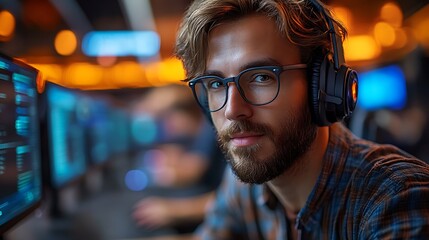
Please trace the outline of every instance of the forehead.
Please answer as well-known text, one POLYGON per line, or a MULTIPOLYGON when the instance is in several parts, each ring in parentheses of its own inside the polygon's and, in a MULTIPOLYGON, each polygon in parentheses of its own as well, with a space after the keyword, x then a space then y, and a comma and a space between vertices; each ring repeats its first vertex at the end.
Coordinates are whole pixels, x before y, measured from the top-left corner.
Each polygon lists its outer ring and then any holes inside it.
POLYGON ((214 28, 209 34, 208 43, 208 52, 206 66, 206 71, 219 71, 228 75, 236 74, 246 66, 253 62, 259 62, 262 60, 270 59, 274 62, 283 65, 298 63, 300 59, 298 48, 279 32, 275 23, 272 19, 262 15, 251 15, 223 23, 214 28))

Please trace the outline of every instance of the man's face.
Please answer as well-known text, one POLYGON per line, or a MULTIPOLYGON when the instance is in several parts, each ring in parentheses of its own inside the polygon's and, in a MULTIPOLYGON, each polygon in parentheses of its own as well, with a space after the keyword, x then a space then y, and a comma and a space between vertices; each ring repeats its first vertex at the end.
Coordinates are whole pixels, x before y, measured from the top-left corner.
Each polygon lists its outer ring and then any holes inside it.
MULTIPOLYGON (((225 106, 218 111, 212 113, 212 118, 218 133, 221 146, 227 154, 233 170, 242 181, 250 183, 262 183, 273 179, 292 167, 303 153, 307 151, 316 136, 316 126, 312 124, 307 99, 306 71, 302 69, 285 71, 280 76, 280 91, 278 97, 271 103, 261 106, 254 106, 246 102, 240 95, 235 84, 230 84, 228 94, 228 100, 225 106)), ((264 16, 252 15, 217 26, 209 33, 207 71, 214 72, 222 77, 231 77, 250 67, 272 65, 280 66, 300 63, 300 56, 298 48, 290 43, 287 39, 279 34, 273 21, 264 16)))

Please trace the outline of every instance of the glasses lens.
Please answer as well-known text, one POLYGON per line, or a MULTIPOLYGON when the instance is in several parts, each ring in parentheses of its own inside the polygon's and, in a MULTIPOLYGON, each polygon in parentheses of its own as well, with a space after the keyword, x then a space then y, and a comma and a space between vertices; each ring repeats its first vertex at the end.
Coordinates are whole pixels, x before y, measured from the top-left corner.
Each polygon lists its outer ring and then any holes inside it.
MULTIPOLYGON (((275 71, 276 67, 265 67, 263 68, 255 68, 242 72, 239 76, 238 83, 241 96, 248 102, 255 105, 264 105, 274 100, 278 94, 279 86, 278 76, 275 71)), ((217 111, 224 106, 227 98, 227 87, 223 82, 222 78, 214 76, 207 76, 197 79, 194 85, 195 94, 200 105, 212 112, 217 111)))
POLYGON ((256 105, 261 105, 266 104, 274 100, 275 97, 277 96, 279 84, 278 78, 273 69, 253 69, 242 73, 238 81, 244 98, 249 102, 256 105))
POLYGON ((226 87, 222 82, 222 78, 212 77, 205 77, 200 79, 195 85, 195 91, 197 98, 198 102, 205 108, 211 111, 216 111, 223 107, 224 103, 225 103, 227 94, 226 87))

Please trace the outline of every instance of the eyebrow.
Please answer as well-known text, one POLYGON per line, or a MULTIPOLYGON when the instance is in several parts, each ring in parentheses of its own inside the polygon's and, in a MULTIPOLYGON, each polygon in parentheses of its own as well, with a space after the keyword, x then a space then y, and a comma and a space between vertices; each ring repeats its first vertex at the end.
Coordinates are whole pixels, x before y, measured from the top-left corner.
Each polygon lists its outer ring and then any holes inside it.
MULTIPOLYGON (((266 59, 261 59, 251 62, 245 64, 240 67, 239 70, 240 72, 249 68, 255 67, 266 66, 279 66, 283 65, 281 64, 277 61, 271 58, 264 58, 266 59)), ((224 76, 222 72, 217 70, 206 70, 203 75, 213 75, 222 77, 224 76)))

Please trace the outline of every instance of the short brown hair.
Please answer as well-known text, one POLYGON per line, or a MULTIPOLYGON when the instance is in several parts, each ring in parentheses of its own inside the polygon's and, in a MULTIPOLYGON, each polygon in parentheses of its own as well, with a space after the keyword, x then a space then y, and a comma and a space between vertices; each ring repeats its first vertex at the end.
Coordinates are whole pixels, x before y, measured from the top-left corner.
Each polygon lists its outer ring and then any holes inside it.
MULTIPOLYGON (((195 0, 188 9, 180 26, 176 42, 175 54, 183 63, 188 80, 204 73, 206 64, 208 35, 213 28, 224 22, 229 21, 252 14, 264 14, 274 20, 280 33, 287 37, 291 42, 300 48, 302 61, 308 63, 311 59, 312 53, 318 49, 323 49, 324 52, 330 51, 331 45, 329 31, 324 14, 317 9, 309 0, 195 0)), ((343 26, 333 19, 338 27, 338 33, 345 37, 346 31, 343 26)), ((325 10, 328 16, 331 17, 329 10, 321 3, 320 4, 325 10)))

